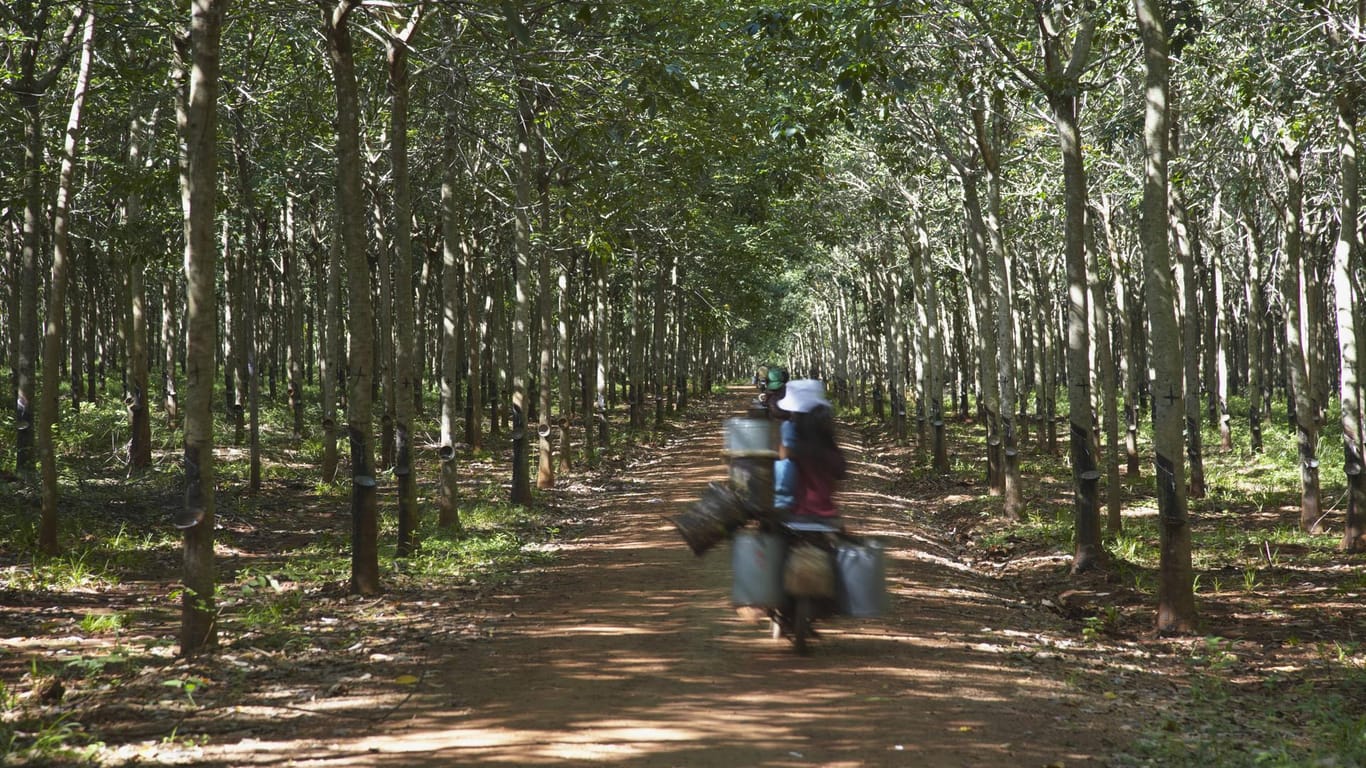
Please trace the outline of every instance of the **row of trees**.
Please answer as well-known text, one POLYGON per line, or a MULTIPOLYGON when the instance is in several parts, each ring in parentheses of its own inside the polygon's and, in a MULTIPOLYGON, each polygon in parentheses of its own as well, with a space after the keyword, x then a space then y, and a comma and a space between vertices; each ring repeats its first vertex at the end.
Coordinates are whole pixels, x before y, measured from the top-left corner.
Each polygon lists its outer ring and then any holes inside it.
POLYGON ((663 57, 672 25, 689 10, 544 6, 465 14, 428 4, 282 3, 230 7, 224 2, 194 2, 189 27, 167 9, 33 1, 5 10, 7 62, 23 61, 6 79, 20 109, 2 113, 31 137, 25 157, 7 157, 22 184, 7 188, 5 273, 13 292, 0 317, 16 389, 14 464, 22 476, 43 465, 41 549, 57 550, 59 496, 51 438, 63 389, 77 412, 113 368, 122 378, 129 415, 131 468, 149 465, 151 411, 184 428, 186 503, 173 522, 187 532, 183 646, 188 653, 212 643, 214 383, 219 382, 234 441, 250 449, 249 491, 261 485, 260 404, 281 379, 301 438, 308 380, 320 385, 324 478, 337 474, 338 407, 345 407, 353 493, 353 590, 378 591, 377 471, 386 468, 398 478, 399 555, 411 551, 416 513, 412 419, 434 389, 440 393, 441 523, 458 530, 457 459, 485 442, 484 429, 508 433, 514 446, 513 501, 531 499, 527 455, 536 439, 536 485, 549 488, 569 462, 571 433, 590 456, 607 436, 600 413, 625 396, 635 428, 658 422, 694 388, 737 369, 742 350, 780 332, 757 319, 771 296, 770 279, 749 267, 766 248, 761 214, 739 210, 770 195, 769 184, 751 185, 734 167, 790 163, 724 88, 708 89, 663 57), (87 83, 98 95, 84 127, 75 108, 64 148, 51 148, 46 114, 87 83), (63 158, 58 207, 47 206, 47 157, 63 158), (163 369, 159 410, 148 381, 152 360, 163 369), (48 316, 43 354, 35 348, 38 315, 48 316), (67 64, 79 46, 85 51, 78 75, 67 64), (183 274, 168 253, 184 243, 183 274), (180 216, 170 205, 179 188, 180 216))
POLYGON ((0 9, 6 99, 0 115, 21 151, 3 156, 5 283, 0 351, 15 375, 14 463, 21 475, 42 464, 43 549, 57 549, 58 488, 52 437, 63 391, 77 412, 113 372, 123 381, 132 468, 150 464, 152 413, 184 429, 186 563, 183 650, 212 645, 213 390, 250 459, 249 491, 261 484, 260 403, 284 387, 296 439, 316 427, 323 436, 322 478, 338 474, 339 409, 345 408, 354 529, 352 588, 378 591, 377 472, 398 478, 399 555, 415 546, 414 419, 432 403, 439 409, 440 522, 458 530, 457 482, 462 451, 509 439, 513 501, 530 500, 532 459, 541 488, 606 438, 603 411, 624 396, 633 428, 656 424, 694 388, 778 357, 831 378, 845 398, 871 400, 903 438, 915 420, 926 461, 947 472, 946 419, 976 402, 987 424, 989 478, 1009 518, 1023 514, 1020 450, 1031 440, 1053 452, 1060 391, 1067 400, 1079 571, 1103 563, 1100 480, 1107 475, 1109 527, 1119 526, 1119 455, 1139 473, 1138 419, 1150 408, 1164 537, 1161 629, 1181 630, 1194 624, 1185 494, 1203 491, 1199 421, 1205 409, 1231 438, 1230 396, 1246 396, 1254 447, 1273 392, 1289 396, 1301 441, 1305 527, 1319 526, 1316 431, 1331 398, 1340 400, 1351 495, 1344 545, 1362 547, 1361 427, 1356 332, 1361 319, 1355 125, 1361 97, 1363 4, 1172 2, 886 3, 743 9, 699 0, 678 4, 521 3, 495 9, 434 3, 192 1, 189 26, 178 9, 22 0, 0 9), (305 423, 307 392, 320 395, 317 427, 305 423), (66 131, 49 127, 68 108, 66 131))
MULTIPOLYGON (((1324 526, 1316 439, 1331 400, 1339 400, 1344 444, 1343 478, 1349 489, 1342 547, 1353 552, 1366 546, 1358 341, 1362 329, 1357 119, 1361 107, 1365 4, 1135 3, 1126 18, 1118 4, 1035 3, 1019 8, 964 2, 944 14, 848 15, 866 52, 834 77, 834 86, 860 94, 867 127, 841 146, 842 165, 824 193, 841 215, 856 217, 860 238, 837 240, 846 257, 819 276, 803 343, 806 365, 843 372, 871 367, 887 371, 893 402, 915 401, 923 426, 942 424, 946 352, 963 391, 973 381, 987 426, 989 479, 1010 518, 1020 514, 1018 449, 1032 394, 1045 445, 1052 451, 1055 391, 1066 391, 1075 492, 1077 571, 1102 563, 1099 480, 1108 474, 1108 528, 1120 527, 1120 453, 1126 453, 1129 475, 1139 473, 1138 418, 1150 408, 1162 532, 1163 578, 1159 629, 1182 630, 1194 625, 1186 496, 1205 494, 1200 427, 1203 410, 1218 424, 1223 450, 1232 447, 1231 395, 1246 397, 1251 448, 1258 450, 1272 392, 1284 393, 1300 444, 1302 528, 1316 532, 1324 526), (843 329, 853 322, 882 332, 842 344, 843 329), (1121 437, 1119 403, 1123 403, 1128 435, 1121 437)), ((776 25, 771 37, 788 46, 787 31, 806 22, 791 17, 776 25)), ((942 430, 935 430, 933 455, 942 457, 942 430)))

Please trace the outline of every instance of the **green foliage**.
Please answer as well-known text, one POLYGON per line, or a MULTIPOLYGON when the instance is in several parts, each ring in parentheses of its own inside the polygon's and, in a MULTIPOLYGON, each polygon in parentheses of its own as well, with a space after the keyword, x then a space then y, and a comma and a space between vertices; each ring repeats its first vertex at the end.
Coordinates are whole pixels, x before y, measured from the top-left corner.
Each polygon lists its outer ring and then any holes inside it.
POLYGON ((203 678, 194 676, 185 676, 185 677, 170 679, 163 681, 163 685, 172 688, 181 690, 185 695, 187 701, 191 707, 199 707, 194 698, 194 692, 207 685, 208 681, 203 678))
POLYGON ((81 619, 80 626, 83 632, 93 634, 115 632, 125 629, 128 625, 128 617, 124 614, 115 612, 113 613, 88 614, 81 619))

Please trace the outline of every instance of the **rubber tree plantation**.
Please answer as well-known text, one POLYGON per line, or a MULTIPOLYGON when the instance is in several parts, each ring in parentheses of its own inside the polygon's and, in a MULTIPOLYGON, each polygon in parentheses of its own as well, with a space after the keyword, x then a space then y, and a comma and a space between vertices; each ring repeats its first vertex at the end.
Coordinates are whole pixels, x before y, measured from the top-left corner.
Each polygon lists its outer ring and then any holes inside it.
POLYGON ((405 764, 555 764, 608 758, 516 731, 510 711, 583 735, 610 722, 679 718, 674 741, 625 732, 623 765, 890 765, 894 751, 924 765, 1366 765, 1366 659, 1360 617, 1366 578, 1366 362, 1360 119, 1366 108, 1366 0, 996 0, 789 3, 381 0, 10 1, 0 9, 0 290, 0 362, 9 403, 0 424, 0 755, 5 765, 253 764, 266 744, 304 760, 313 748, 384 755, 401 726, 450 736, 405 764), (725 476, 719 424, 746 411, 770 365, 825 384, 853 470, 837 495, 854 530, 885 538, 893 608, 880 624, 834 625, 795 663, 736 627, 721 589, 684 586, 726 568, 725 555, 694 558, 662 520, 725 476), (913 698, 950 652, 916 655, 947 637, 956 649, 996 648, 1007 677, 1056 686, 1035 702, 965 670, 938 702, 913 698), (655 662, 671 672, 624 689, 697 708, 623 709, 555 650, 630 671, 655 662), (744 664, 708 658, 758 659, 783 735, 707 720, 743 697, 744 664), (783 669, 835 691, 872 657, 886 662, 832 721, 806 707, 783 669), (436 718, 443 709, 499 720, 503 741, 436 718), (592 596, 623 616, 579 634, 598 612, 564 621, 592 596), (1037 726, 988 708, 998 699, 1035 713, 1037 726), (656 648, 609 644, 639 633, 668 637, 656 648), (502 702, 497 680, 521 681, 526 692, 502 702), (645 581, 651 557, 675 575, 645 581), (1054 730, 1081 718, 1095 733, 1054 730))

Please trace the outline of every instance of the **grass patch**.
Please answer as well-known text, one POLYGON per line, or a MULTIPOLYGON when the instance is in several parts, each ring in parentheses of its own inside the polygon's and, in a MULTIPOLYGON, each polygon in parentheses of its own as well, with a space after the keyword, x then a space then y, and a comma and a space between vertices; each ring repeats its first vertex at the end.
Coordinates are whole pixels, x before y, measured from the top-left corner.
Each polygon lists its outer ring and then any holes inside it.
POLYGON ((1366 683, 1366 671, 1359 668, 1343 670, 1340 678, 1327 685, 1290 675, 1233 685, 1219 671, 1196 673, 1192 678, 1186 703, 1176 711, 1168 711, 1140 735, 1125 753, 1115 756, 1114 766, 1170 766, 1174 768, 1204 768, 1208 766, 1294 768, 1305 766, 1357 766, 1366 764, 1366 715, 1362 714, 1360 690, 1366 683))
MULTIPOLYGON (((1107 763, 1118 766, 1362 766, 1366 758, 1366 663, 1353 618, 1366 582, 1357 561, 1337 551, 1343 509, 1335 503, 1344 490, 1340 429, 1335 409, 1325 416, 1317 453, 1326 523, 1338 531, 1314 536, 1299 529, 1300 477, 1296 439, 1278 402, 1262 424, 1263 450, 1253 453, 1248 436, 1246 402, 1233 401, 1233 449, 1220 452, 1217 428, 1202 424, 1206 497, 1188 501, 1197 605, 1207 632, 1230 632, 1236 639, 1213 636, 1169 641, 1151 636, 1151 619, 1158 598, 1159 532, 1151 460, 1151 425, 1147 418, 1140 419, 1140 451, 1145 458, 1141 480, 1124 484, 1124 530, 1104 541, 1112 561, 1100 579, 1075 579, 1048 564, 1015 567, 1006 578, 1021 578, 1026 592, 1054 595, 1075 589, 1094 598, 1070 604, 1064 614, 1087 644, 1099 647, 1118 637, 1144 646, 1163 661, 1148 671, 1158 689, 1179 681, 1180 695, 1160 694, 1162 707, 1135 712, 1138 736, 1107 763)), ((1071 470, 1064 457, 1051 458, 1030 444, 1024 476, 1029 511, 1024 521, 1005 525, 983 510, 973 546, 990 554, 993 549, 1024 554, 1050 549, 1065 554, 1072 545, 1071 470)), ((955 466, 955 473, 979 472, 983 447, 974 439, 967 466, 955 466)), ((948 513, 958 520, 965 505, 958 501, 948 513)))

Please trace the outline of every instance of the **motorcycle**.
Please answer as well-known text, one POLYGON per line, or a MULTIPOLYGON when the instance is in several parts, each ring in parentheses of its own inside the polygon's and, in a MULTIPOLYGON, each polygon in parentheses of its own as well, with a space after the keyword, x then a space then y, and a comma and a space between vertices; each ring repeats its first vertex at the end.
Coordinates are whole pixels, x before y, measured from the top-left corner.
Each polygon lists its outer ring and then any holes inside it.
POLYGON ((837 591, 838 583, 835 566, 837 548, 844 535, 841 528, 819 520, 786 520, 769 525, 779 531, 786 545, 786 555, 783 576, 783 594, 780 604, 768 610, 771 635, 774 640, 788 638, 797 653, 803 655, 809 652, 809 644, 816 635, 814 624, 817 619, 824 619, 840 613, 837 591))
POLYGON ((798 654, 806 654, 815 635, 814 622, 835 615, 864 618, 882 615, 887 608, 883 548, 876 539, 852 536, 826 518, 782 516, 774 507, 774 468, 776 432, 756 400, 748 416, 726 421, 726 452, 729 458, 729 482, 712 482, 699 500, 671 520, 694 553, 699 557, 724 540, 732 540, 732 604, 738 607, 765 611, 774 639, 788 638, 798 654))

